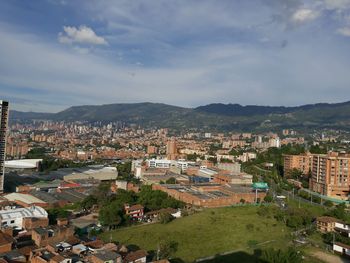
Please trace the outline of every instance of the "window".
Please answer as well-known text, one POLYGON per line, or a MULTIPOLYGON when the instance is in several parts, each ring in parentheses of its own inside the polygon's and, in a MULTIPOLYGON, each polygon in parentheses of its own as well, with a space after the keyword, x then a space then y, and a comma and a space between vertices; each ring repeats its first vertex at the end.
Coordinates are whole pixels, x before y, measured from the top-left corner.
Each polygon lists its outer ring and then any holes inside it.
POLYGON ((10 222, 11 224, 15 223, 15 220, 11 220, 10 222))

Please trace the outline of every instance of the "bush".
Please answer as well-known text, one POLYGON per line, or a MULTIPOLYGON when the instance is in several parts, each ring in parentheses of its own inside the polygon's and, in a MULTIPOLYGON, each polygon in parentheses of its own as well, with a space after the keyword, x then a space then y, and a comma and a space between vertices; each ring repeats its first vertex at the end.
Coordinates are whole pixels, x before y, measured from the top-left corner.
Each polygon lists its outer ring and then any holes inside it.
POLYGON ((252 224, 247 224, 246 227, 246 229, 250 231, 254 229, 254 225, 252 224))
POLYGON ((184 217, 188 216, 189 214, 188 210, 184 209, 181 211, 181 216, 184 217))
POLYGON ((273 199, 272 195, 268 194, 264 197, 264 201, 268 203, 272 202, 273 200, 273 199))
POLYGON ((326 200, 323 204, 327 207, 333 207, 334 206, 333 202, 332 202, 328 200, 326 200))
POLYGON ((159 216, 159 222, 163 224, 166 224, 172 221, 174 218, 170 213, 166 212, 162 213, 159 216))
POLYGON ((263 251, 260 260, 261 262, 276 263, 289 262, 298 263, 303 261, 303 257, 301 253, 293 248, 289 248, 286 250, 276 250, 272 248, 270 248, 263 251))

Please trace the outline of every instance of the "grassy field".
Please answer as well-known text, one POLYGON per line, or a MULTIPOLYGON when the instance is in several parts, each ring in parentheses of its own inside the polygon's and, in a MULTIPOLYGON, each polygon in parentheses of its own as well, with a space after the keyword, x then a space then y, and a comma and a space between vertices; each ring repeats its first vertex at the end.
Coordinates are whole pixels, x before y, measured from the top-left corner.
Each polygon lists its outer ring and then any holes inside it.
POLYGON ((258 207, 235 207, 229 208, 208 209, 196 214, 175 220, 167 224, 154 224, 124 228, 102 234, 102 239, 109 240, 111 236, 113 240, 126 244, 131 244, 147 250, 156 250, 158 243, 162 240, 166 240, 178 243, 177 253, 174 256, 186 262, 191 262, 196 259, 214 255, 228 251, 240 251, 252 254, 253 248, 264 248, 270 246, 277 248, 284 248, 291 239, 289 230, 281 223, 271 218, 260 217, 256 214, 258 207))

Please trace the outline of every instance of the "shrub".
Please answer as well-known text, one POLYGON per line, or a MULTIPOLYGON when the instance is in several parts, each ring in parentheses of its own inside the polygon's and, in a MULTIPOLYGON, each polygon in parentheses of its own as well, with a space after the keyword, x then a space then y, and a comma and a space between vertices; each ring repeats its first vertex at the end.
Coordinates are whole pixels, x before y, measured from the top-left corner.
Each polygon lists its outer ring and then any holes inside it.
POLYGON ((172 221, 174 218, 170 213, 166 212, 162 213, 159 216, 159 222, 163 224, 166 224, 172 221))
POLYGON ((332 204, 334 203, 328 200, 326 200, 323 204, 327 207, 333 207, 334 204, 332 204))
POLYGON ((247 224, 246 227, 246 229, 250 231, 254 229, 254 225, 252 224, 247 224))

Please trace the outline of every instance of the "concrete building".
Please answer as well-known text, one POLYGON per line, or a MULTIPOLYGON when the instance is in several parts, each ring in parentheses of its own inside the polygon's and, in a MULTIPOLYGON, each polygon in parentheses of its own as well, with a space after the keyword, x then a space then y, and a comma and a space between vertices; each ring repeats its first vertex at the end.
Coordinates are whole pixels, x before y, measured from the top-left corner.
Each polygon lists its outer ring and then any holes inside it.
POLYGON ((168 159, 171 160, 175 160, 178 154, 177 146, 176 141, 173 137, 172 139, 167 142, 166 152, 167 156, 168 159))
POLYGON ((26 207, 38 206, 43 207, 47 207, 48 205, 48 203, 30 194, 16 193, 12 193, 5 195, 4 198, 11 202, 13 202, 21 206, 26 207))
POLYGON ((32 219, 36 218, 38 222, 42 222, 36 227, 43 226, 47 226, 48 224, 48 214, 45 209, 42 208, 38 206, 31 206, 33 207, 23 208, 17 208, 4 210, 0 210, 0 218, 1 228, 8 227, 12 227, 16 229, 27 229, 27 228, 31 229, 30 224, 28 219, 32 219))
POLYGON ((233 174, 237 174, 241 172, 241 164, 239 163, 220 163, 217 165, 219 169, 228 171, 229 172, 233 174))
POLYGON ((253 184, 253 176, 249 174, 245 173, 230 174, 220 173, 219 174, 215 174, 214 177, 213 182, 215 183, 224 184, 243 185, 247 185, 249 186, 253 184))
POLYGON ((309 153, 304 153, 306 154, 294 155, 283 155, 284 161, 284 175, 289 178, 293 169, 296 169, 303 173, 304 176, 306 176, 311 172, 312 168, 312 161, 313 155, 309 153))
POLYGON ((7 129, 8 123, 9 103, 5 101, 0 100, 0 193, 2 193, 4 189, 4 180, 5 166, 4 166, 6 155, 6 145, 7 129))
POLYGON ((171 167, 172 163, 172 161, 171 160, 163 159, 150 159, 152 160, 147 160, 148 167, 151 168, 158 168, 169 169, 171 167))
POLYGON ((176 162, 176 166, 182 171, 180 172, 187 172, 185 171, 189 168, 188 167, 196 165, 195 164, 195 162, 187 161, 183 160, 179 160, 176 162))
POLYGON ((350 172, 349 168, 350 162, 350 154, 343 154, 335 152, 331 152, 327 154, 321 154, 313 155, 312 168, 312 175, 310 181, 310 190, 327 196, 334 197, 341 199, 348 199, 348 195, 350 194, 350 172))
POLYGON ((229 206, 240 203, 243 199, 247 203, 255 203, 258 199, 263 200, 266 195, 266 191, 260 191, 256 193, 251 186, 245 186, 229 184, 225 184, 225 185, 209 183, 205 183, 203 184, 182 185, 174 184, 173 185, 167 184, 152 185, 153 190, 160 190, 165 192, 176 199, 184 202, 191 205, 205 207, 220 207, 229 206))
POLYGON ((77 169, 69 175, 64 176, 64 180, 67 181, 72 181, 86 179, 93 179, 101 181, 112 181, 116 180, 118 176, 118 172, 116 167, 102 167, 95 169, 96 168, 87 169, 87 170, 83 168, 79 169, 77 169))
POLYGON ((316 226, 317 230, 323 233, 333 232, 335 228, 335 224, 337 221, 337 219, 332 217, 326 216, 323 216, 316 218, 316 226))
POLYGON ((216 169, 212 168, 211 169, 202 167, 198 170, 198 176, 205 177, 205 178, 209 178, 209 182, 210 181, 214 180, 214 176, 220 172, 216 169))

